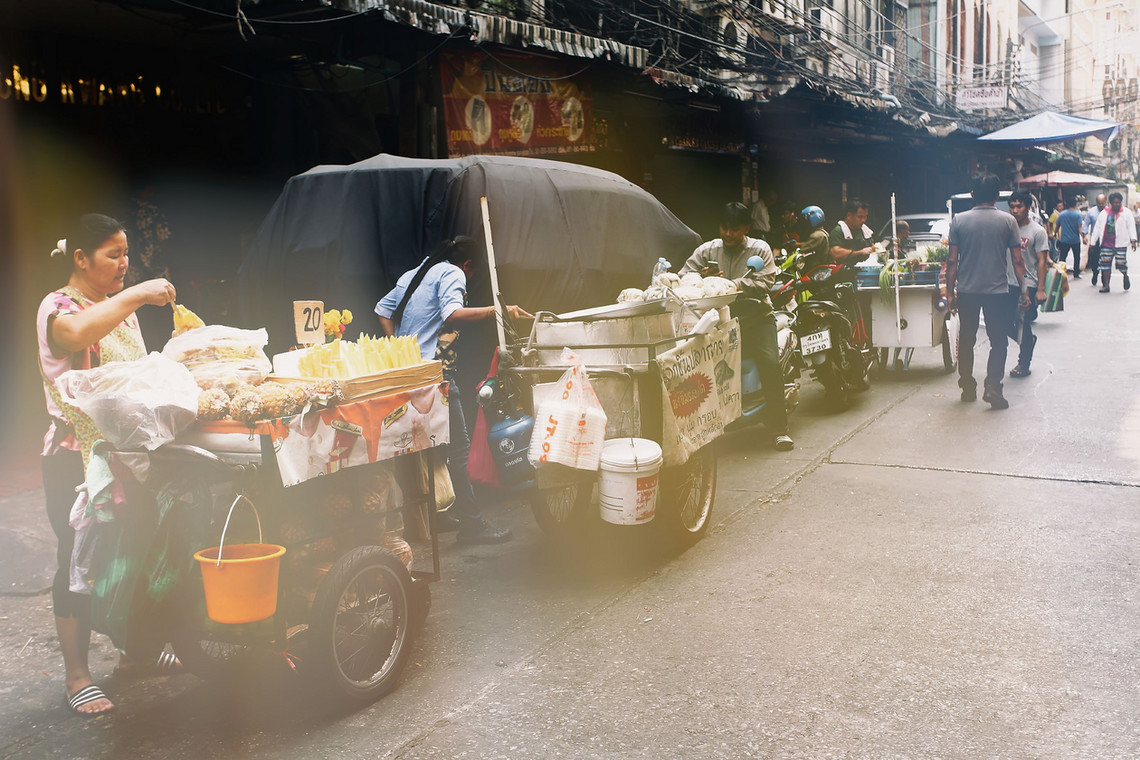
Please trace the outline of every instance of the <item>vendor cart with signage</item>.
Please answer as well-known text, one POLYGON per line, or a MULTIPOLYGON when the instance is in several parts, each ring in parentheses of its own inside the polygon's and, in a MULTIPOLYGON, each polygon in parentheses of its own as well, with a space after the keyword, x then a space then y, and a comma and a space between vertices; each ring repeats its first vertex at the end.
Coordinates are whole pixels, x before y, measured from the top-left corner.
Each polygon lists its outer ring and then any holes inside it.
POLYGON ((879 367, 895 366, 908 371, 915 349, 922 347, 940 347, 944 369, 949 373, 957 367, 959 323, 958 315, 947 311, 938 269, 880 276, 880 267, 861 268, 856 284, 865 304, 869 302, 871 315, 871 340, 878 353, 879 367))
POLYGON ((371 702, 393 689, 409 659, 411 647, 431 603, 428 583, 439 579, 438 543, 434 528, 437 500, 436 469, 444 466, 449 427, 447 385, 441 381, 438 361, 398 373, 404 384, 379 390, 346 382, 346 396, 335 403, 309 405, 300 414, 248 424, 234 420, 196 423, 154 451, 108 451, 103 458, 123 495, 114 520, 96 528, 101 539, 114 544, 86 569, 93 596, 93 625, 126 651, 156 651, 169 641, 186 669, 211 680, 235 675, 244 666, 272 659, 310 677, 323 693, 357 702, 371 702))
MULTIPOLYGON (((738 323, 728 317, 728 306, 735 294, 704 299, 682 306, 669 299, 628 305, 613 305, 558 315, 539 311, 529 337, 511 347, 509 365, 499 371, 525 411, 535 416, 535 431, 530 440, 529 460, 535 465, 532 509, 540 526, 555 541, 574 540, 592 523, 603 522, 622 525, 648 524, 669 543, 692 544, 707 532, 715 497, 717 465, 712 443, 740 412, 740 344, 738 323), (598 465, 566 466, 553 452, 558 444, 558 402, 571 396, 576 371, 583 373, 604 412, 605 440, 598 465), (725 319, 704 332, 688 333, 696 314, 710 310, 725 319), (653 490, 647 506, 644 489, 653 490)), ((591 424, 583 417, 578 425, 591 424)))

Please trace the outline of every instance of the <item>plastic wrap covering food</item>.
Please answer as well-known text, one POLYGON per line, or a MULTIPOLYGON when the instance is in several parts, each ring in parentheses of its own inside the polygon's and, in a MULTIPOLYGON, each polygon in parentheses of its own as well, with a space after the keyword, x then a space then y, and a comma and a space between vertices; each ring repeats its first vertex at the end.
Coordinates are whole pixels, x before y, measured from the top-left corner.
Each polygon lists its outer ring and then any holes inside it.
POLYGON ((634 303, 641 303, 645 301, 645 291, 635 288, 625 288, 618 296, 617 303, 621 304, 634 303))
POLYGON ((65 403, 78 409, 89 417, 102 437, 119 450, 152 450, 174 439, 177 434, 196 419, 200 390, 186 367, 158 353, 153 353, 141 359, 129 362, 116 362, 92 369, 67 371, 57 379, 56 384, 65 403))
POLYGON ((162 350, 163 355, 186 366, 202 389, 221 388, 231 395, 242 385, 259 383, 271 372, 272 364, 263 350, 269 341, 266 329, 247 330, 220 325, 209 325, 185 332, 171 339, 162 350))

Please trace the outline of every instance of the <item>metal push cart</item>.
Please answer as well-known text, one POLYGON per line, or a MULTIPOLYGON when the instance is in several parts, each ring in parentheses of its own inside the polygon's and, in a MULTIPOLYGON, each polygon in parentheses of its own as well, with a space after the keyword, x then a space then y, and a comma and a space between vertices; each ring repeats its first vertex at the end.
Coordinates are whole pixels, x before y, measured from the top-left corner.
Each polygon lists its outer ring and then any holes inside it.
POLYGON ((944 369, 949 373, 957 367, 959 322, 957 314, 950 314, 941 304, 941 287, 936 270, 903 276, 897 286, 888 289, 885 295, 877 283, 872 286, 859 282, 857 288, 864 298, 865 305, 869 301, 871 316, 871 341, 878 354, 879 367, 895 366, 907 371, 916 347, 940 347, 944 369), (894 356, 891 361, 891 348, 894 356))
MULTIPOLYGON (((568 367, 560 356, 566 347, 577 353, 607 415, 606 438, 640 437, 664 444, 664 397, 659 355, 692 338, 678 333, 668 300, 641 304, 608 306, 560 315, 539 311, 528 339, 511 349, 512 365, 499 371, 530 415, 568 367)), ((653 529, 663 543, 687 545, 698 541, 707 531, 715 496, 718 463, 712 445, 705 445, 680 464, 661 469, 656 516, 646 527, 653 529)), ((536 472, 537 483, 531 505, 536 520, 550 538, 556 541, 578 539, 591 522, 601 521, 594 496, 599 474, 546 464, 536 472)), ((736 294, 689 302, 697 310, 729 305, 736 294)))
POLYGON ((141 589, 134 593, 133 619, 116 632, 129 641, 169 642, 187 669, 209 680, 229 678, 251 665, 282 659, 330 696, 360 703, 372 702, 394 688, 411 655, 412 644, 431 605, 428 583, 440 579, 432 462, 444 462, 443 443, 393 458, 342 468, 285 489, 276 457, 281 444, 262 423, 254 431, 240 423, 200 423, 173 442, 149 453, 128 452, 112 455, 126 462, 146 458, 145 479, 121 478, 130 511, 124 524, 153 509, 170 523, 168 536, 180 535, 170 561, 182 567, 158 604, 145 601, 151 594, 141 589), (253 536, 285 547, 277 587, 276 611, 266 619, 240 624, 217 623, 209 618, 199 570, 189 553, 206 546, 220 547, 223 556, 230 546, 253 536), (400 507, 377 492, 397 480, 406 498, 400 507), (241 516, 242 503, 255 507, 241 516))

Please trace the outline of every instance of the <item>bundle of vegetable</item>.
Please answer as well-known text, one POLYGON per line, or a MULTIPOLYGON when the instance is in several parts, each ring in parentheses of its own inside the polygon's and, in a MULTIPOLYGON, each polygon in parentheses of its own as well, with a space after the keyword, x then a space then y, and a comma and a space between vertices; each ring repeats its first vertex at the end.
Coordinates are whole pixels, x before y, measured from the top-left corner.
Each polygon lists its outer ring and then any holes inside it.
POLYGON ((298 360, 298 371, 302 377, 348 379, 364 376, 402 367, 415 366, 423 361, 416 336, 405 336, 376 338, 363 334, 357 342, 335 340, 331 343, 314 346, 305 350, 305 354, 298 360))

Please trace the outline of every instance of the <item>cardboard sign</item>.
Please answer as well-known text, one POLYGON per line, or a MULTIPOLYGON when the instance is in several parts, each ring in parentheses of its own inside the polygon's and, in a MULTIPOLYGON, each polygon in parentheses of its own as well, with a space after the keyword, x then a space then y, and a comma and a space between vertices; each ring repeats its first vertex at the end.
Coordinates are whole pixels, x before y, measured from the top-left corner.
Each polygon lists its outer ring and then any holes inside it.
POLYGON ((324 310, 323 301, 293 301, 296 340, 298 345, 323 344, 325 340, 323 321, 324 310))
POLYGON ((719 436, 727 425, 741 415, 740 344, 739 321, 734 319, 720 327, 683 343, 658 357, 663 386, 663 434, 662 447, 665 467, 685 464, 693 453, 719 436))

